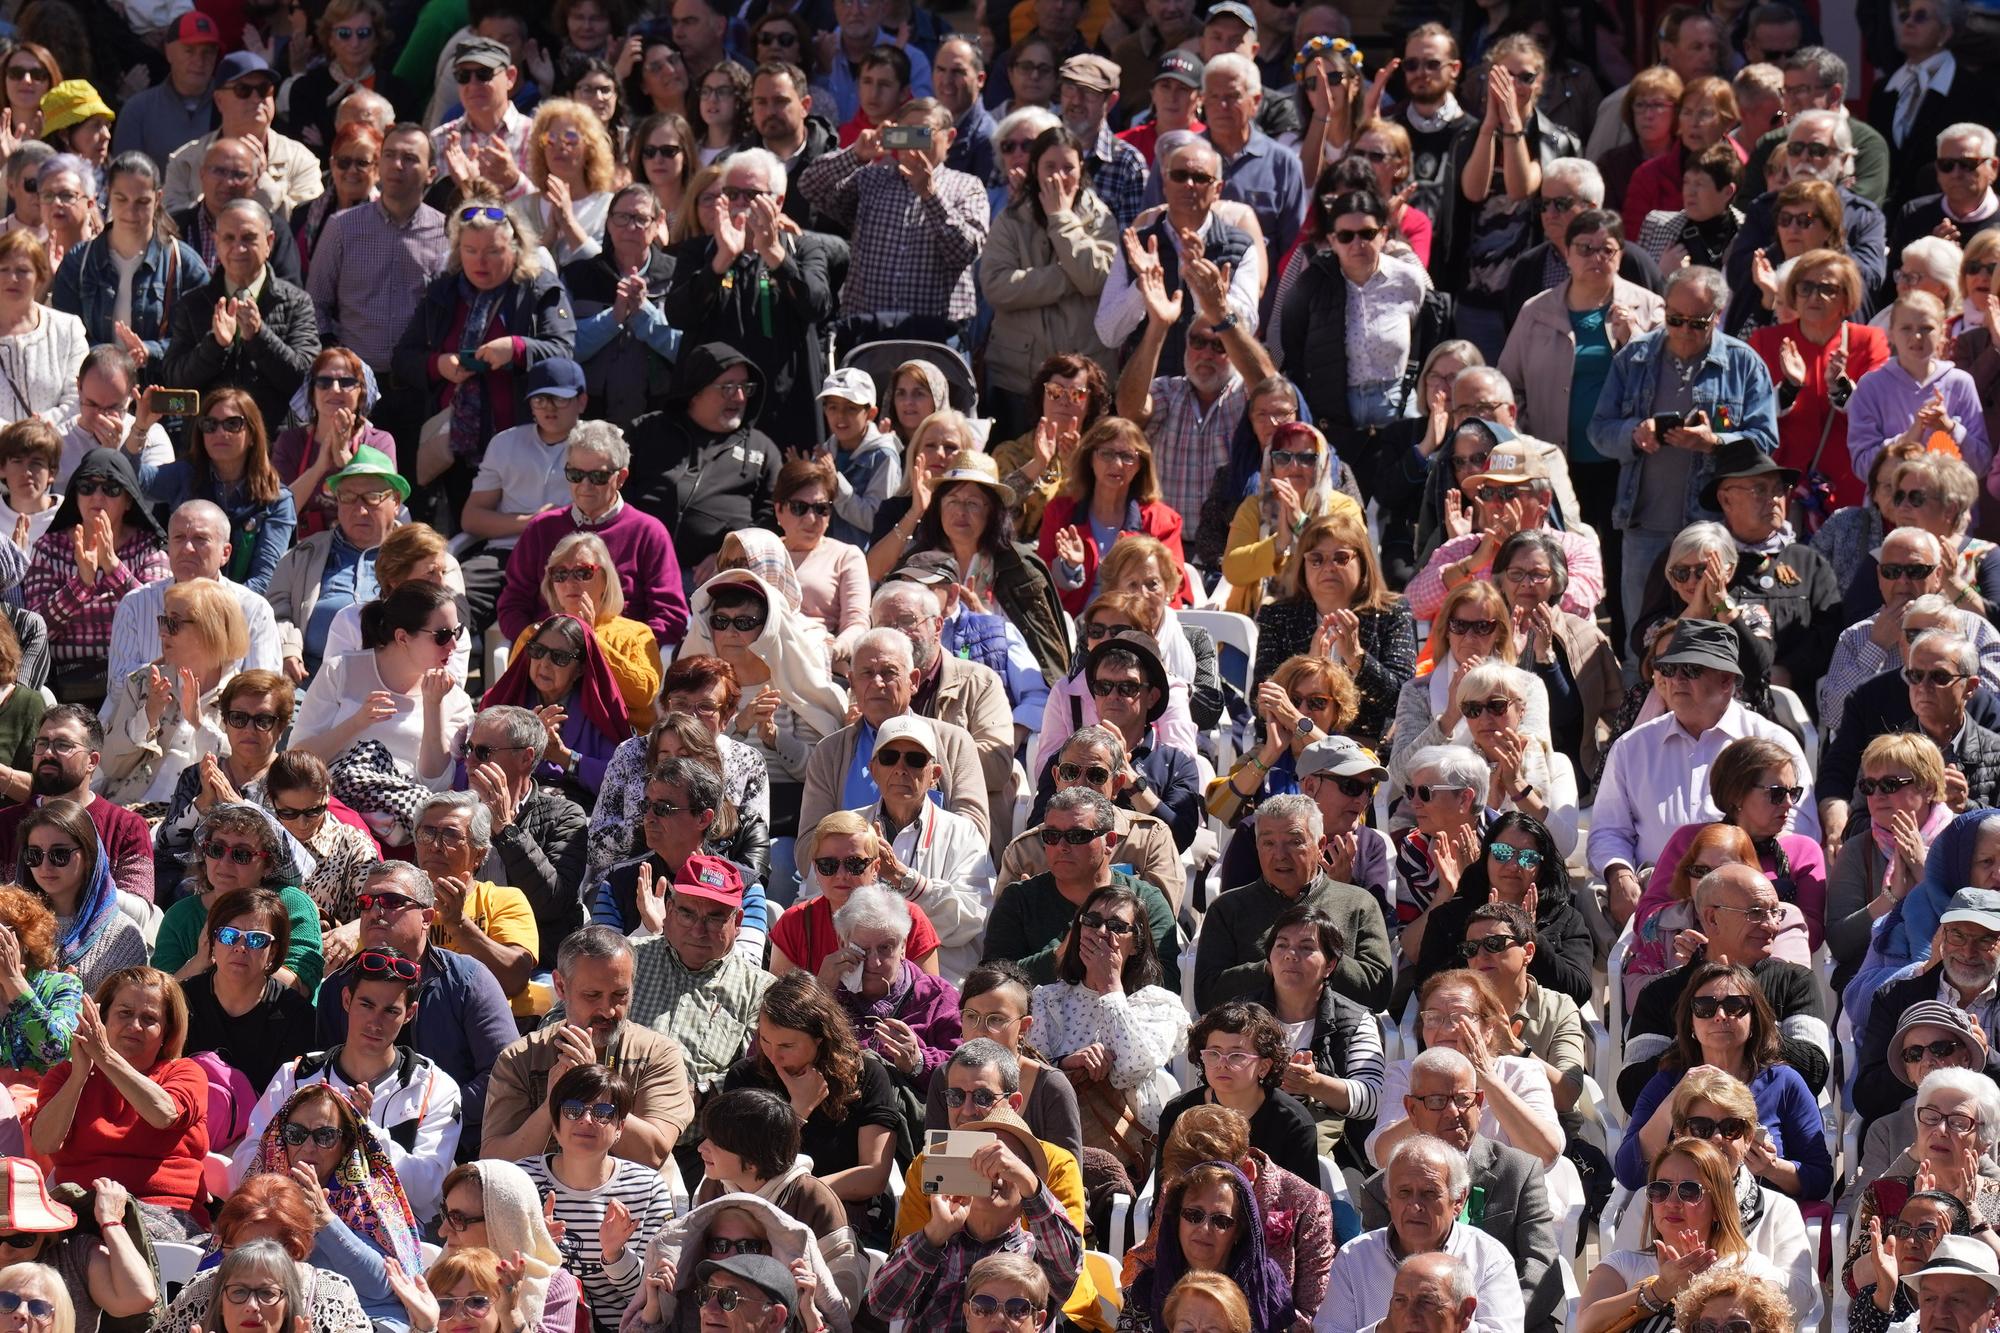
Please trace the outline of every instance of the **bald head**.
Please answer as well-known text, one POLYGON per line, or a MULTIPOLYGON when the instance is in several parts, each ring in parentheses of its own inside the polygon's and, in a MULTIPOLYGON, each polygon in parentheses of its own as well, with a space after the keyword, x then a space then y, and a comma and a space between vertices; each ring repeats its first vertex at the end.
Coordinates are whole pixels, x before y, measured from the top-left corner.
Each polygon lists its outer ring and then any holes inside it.
POLYGON ((176 582, 218 578, 231 553, 229 518, 221 508, 208 500, 196 499, 182 503, 172 514, 168 526, 168 541, 170 566, 176 582))
POLYGON ((1706 953, 1708 961, 1732 963, 1747 967, 1767 958, 1781 924, 1782 902, 1768 878, 1756 867, 1734 864, 1718 867, 1695 885, 1692 896, 1700 928, 1707 938, 1706 953))

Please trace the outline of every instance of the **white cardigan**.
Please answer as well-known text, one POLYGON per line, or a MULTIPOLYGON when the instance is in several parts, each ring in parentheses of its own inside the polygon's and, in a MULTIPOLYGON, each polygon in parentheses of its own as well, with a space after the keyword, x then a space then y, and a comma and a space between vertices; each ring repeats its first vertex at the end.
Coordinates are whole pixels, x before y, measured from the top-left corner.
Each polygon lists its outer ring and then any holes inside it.
POLYGON ((59 427, 76 413, 79 399, 78 374, 90 344, 83 322, 76 316, 38 305, 39 325, 28 333, 0 338, 0 425, 35 416, 59 427))

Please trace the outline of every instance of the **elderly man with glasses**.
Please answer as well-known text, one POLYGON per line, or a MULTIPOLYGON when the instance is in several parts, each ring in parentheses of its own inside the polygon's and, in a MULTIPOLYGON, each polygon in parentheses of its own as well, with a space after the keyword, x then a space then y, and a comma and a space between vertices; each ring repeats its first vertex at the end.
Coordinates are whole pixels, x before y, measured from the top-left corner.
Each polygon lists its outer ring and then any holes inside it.
MULTIPOLYGON (((1535 203, 1542 239, 1516 262, 1508 287, 1507 309, 1517 311, 1535 296, 1558 287, 1569 277, 1566 233, 1570 221, 1583 211, 1604 208, 1605 184, 1597 165, 1584 158, 1563 157, 1546 164, 1535 203)), ((1636 244, 1621 244, 1618 268, 1619 278, 1654 292, 1660 291, 1665 280, 1654 258, 1636 244)))
POLYGON ((1921 237, 1937 235, 1963 248, 1979 233, 2000 224, 2000 200, 1993 188, 2000 171, 2000 158, 1996 158, 1996 137, 1994 129, 1973 119, 1946 126, 1936 137, 1935 189, 1926 189, 1907 201, 1891 221, 1888 255, 1899 262, 1907 245, 1921 237))
POLYGON ((1858 1040, 1857 1075, 1852 1095, 1856 1112, 1879 1126, 1885 1117, 1908 1145, 1909 1117, 1890 1114, 1907 1103, 1924 1076, 1937 1067, 1994 1068, 2000 1061, 1994 1050, 2000 1029, 2000 890, 1970 887, 1956 891, 1941 918, 1931 958, 1911 975, 1892 981, 1875 993, 1858 1040))
MULTIPOLYGON (((1783 106, 1787 122, 1813 110, 1831 111, 1847 119, 1855 153, 1852 171, 1856 192, 1879 205, 1888 197, 1891 173, 1890 150, 1884 137, 1864 120, 1850 117, 1845 108, 1850 81, 1847 61, 1824 46, 1804 46, 1776 62, 1781 69, 1783 106)), ((1758 184, 1746 194, 1759 194, 1772 153, 1784 153, 1790 124, 1782 122, 1758 139, 1743 173, 1743 180, 1758 184)))
MULTIPOLYGON (((1842 206, 1842 230, 1846 252, 1860 270, 1865 293, 1880 291, 1888 270, 1887 225, 1882 207, 1855 189, 1856 144, 1853 121, 1843 112, 1813 109, 1798 114, 1784 130, 1788 181, 1819 180, 1835 186, 1842 206)), ((1730 305, 1730 327, 1740 327, 1742 313, 1761 301, 1751 275, 1753 256, 1776 241, 1776 191, 1762 193, 1743 206, 1744 221, 1724 266, 1731 292, 1736 294, 1730 305)))
POLYGON ((1842 711, 1851 694, 1866 681, 1884 671, 1901 668, 1906 647, 1922 630, 1940 628, 1965 634, 1979 651, 1981 676, 1993 690, 2000 691, 2000 632, 1984 617, 1955 608, 1941 590, 1944 566, 1942 545, 1935 535, 1917 527, 1901 527, 1890 532, 1880 545, 1875 575, 1884 608, 1844 628, 1837 640, 1831 662, 1818 687, 1819 717, 1829 731, 1840 722, 1842 711))
MULTIPOLYGON (((1120 861, 1132 867, 1135 874, 1157 887, 1176 911, 1186 883, 1181 858, 1169 827, 1157 817, 1114 805, 1114 829, 1120 861)), ((1058 792, 1075 787, 1087 788, 1115 801, 1117 777, 1126 763, 1126 749, 1117 731, 1101 724, 1090 724, 1071 734, 1058 754, 1054 774, 1058 792)), ((1037 826, 1017 834, 1003 851, 997 883, 1005 885, 1047 872, 1050 863, 1037 826)))

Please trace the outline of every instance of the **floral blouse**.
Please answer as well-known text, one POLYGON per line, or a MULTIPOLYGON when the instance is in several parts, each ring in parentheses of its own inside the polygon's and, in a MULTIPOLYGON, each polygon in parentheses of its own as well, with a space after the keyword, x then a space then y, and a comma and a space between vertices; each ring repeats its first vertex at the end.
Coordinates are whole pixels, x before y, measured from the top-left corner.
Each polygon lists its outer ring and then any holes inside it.
POLYGON ((314 869, 298 887, 315 902, 324 919, 340 926, 359 916, 357 897, 368 871, 380 858, 377 847, 362 830, 328 815, 323 817, 319 831, 306 844, 316 861, 314 869))
POLYGON ((1167 1067, 1184 1047, 1190 1018, 1179 996, 1159 986, 1147 986, 1128 995, 1123 991, 1101 995, 1079 984, 1057 983, 1036 987, 1031 1002, 1036 1045, 1054 1062, 1101 1041, 1114 1059, 1108 1082, 1132 1096, 1134 1111, 1149 1130, 1156 1128, 1165 1103, 1181 1091, 1167 1067))
POLYGON ((50 1067, 69 1059, 71 1038, 78 1024, 84 991, 81 981, 74 974, 50 969, 29 975, 29 989, 14 1000, 0 1016, 0 1058, 8 1067, 46 1073, 50 1067))

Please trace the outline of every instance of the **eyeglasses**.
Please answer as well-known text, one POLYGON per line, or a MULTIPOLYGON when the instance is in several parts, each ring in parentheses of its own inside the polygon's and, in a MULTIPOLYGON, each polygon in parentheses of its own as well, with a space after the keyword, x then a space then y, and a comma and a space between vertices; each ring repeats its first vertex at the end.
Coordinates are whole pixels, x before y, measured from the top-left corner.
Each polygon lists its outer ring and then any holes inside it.
POLYGON ((43 67, 19 65, 8 68, 7 75, 11 80, 26 82, 46 82, 50 80, 50 75, 43 67))
POLYGON ((1073 763, 1061 762, 1056 767, 1056 775, 1059 781, 1068 784, 1086 782, 1094 786, 1102 786, 1111 779, 1111 769, 1101 765, 1081 765, 1073 763))
POLYGON ((433 826, 423 826, 413 830, 413 841, 418 844, 454 850, 466 846, 466 836, 456 829, 433 826))
POLYGON ((1795 294, 1800 297, 1832 300, 1842 295, 1843 289, 1839 283, 1802 279, 1794 283, 1795 294))
POLYGON ((1532 872, 1544 863, 1545 857, 1541 851, 1530 848, 1520 848, 1507 844, 1495 842, 1489 846, 1488 853, 1493 859, 1501 863, 1518 865, 1522 870, 1532 872))
POLYGON ((1923 1059, 1927 1053, 1940 1060, 1951 1058, 1959 1054, 1964 1048, 1963 1040, 1956 1038, 1934 1040, 1928 1043, 1918 1043, 1905 1047, 1899 1052, 1901 1060, 1905 1063, 1915 1063, 1923 1059))
POLYGON ((861 875, 875 864, 874 859, 856 855, 851 855, 846 857, 816 857, 812 863, 815 871, 822 876, 831 876, 844 871, 849 875, 861 875))
POLYGON ((1211 174, 1186 168, 1179 168, 1168 171, 1169 179, 1175 184, 1205 188, 1216 184, 1218 178, 1211 174))
POLYGON ((1315 776, 1319 780, 1333 784, 1340 793, 1351 798, 1357 798, 1370 794, 1376 785, 1375 781, 1358 777, 1321 774, 1315 776))
POLYGON ((82 852, 79 846, 72 844, 44 848, 32 846, 27 847, 21 851, 21 863, 30 868, 38 868, 46 862, 56 868, 66 867, 82 852))
POLYGON ((1045 826, 1038 831, 1041 842, 1046 847, 1054 847, 1058 845, 1082 846, 1091 842, 1103 835, 1104 830, 1075 827, 1064 829, 1045 826))
POLYGON ((329 808, 328 804, 322 803, 317 805, 299 809, 276 805, 271 806, 274 816, 282 822, 291 822, 316 819, 325 815, 329 808))
POLYGON ((61 757, 66 757, 83 749, 84 745, 73 741, 38 737, 33 743, 32 750, 35 754, 51 753, 61 757))
POLYGON ((1079 913, 1077 920, 1080 928, 1088 930, 1102 930, 1116 937, 1121 938, 1134 933, 1137 928, 1136 924, 1114 917, 1107 917, 1091 912, 1079 913))
MULTIPOLYGON (((1463 474, 1484 468, 1490 460, 1490 451, 1482 451, 1474 454, 1462 456, 1454 456, 1451 461, 1455 472, 1463 474)), ((1479 402, 1465 405, 1465 407, 1453 411, 1464 411, 1471 415, 1483 416, 1490 415, 1492 409, 1507 406, 1503 403, 1493 402, 1479 402)))
POLYGON ((1049 62, 1016 60, 1009 63, 1010 72, 1025 74, 1033 78, 1045 78, 1055 73, 1055 66, 1049 62))
MULTIPOLYGON (((713 1284, 703 1284, 694 1289, 698 1304, 704 1306, 712 1305, 724 1313, 732 1313, 744 1300, 759 1301, 760 1297, 733 1287, 720 1286, 713 1284)), ((768 1308, 773 1302, 766 1297, 759 1302, 768 1308)))
POLYGON ((1344 245, 1359 241, 1372 244, 1381 234, 1381 229, 1373 227, 1351 229, 1336 229, 1333 234, 1336 243, 1344 245))
POLYGON ((1477 1093, 1438 1093, 1418 1096, 1411 1094, 1415 1100, 1434 1113, 1441 1113, 1448 1109, 1463 1112, 1472 1108, 1480 1099, 1477 1093))
POLYGON ((1913 667, 1905 667, 1900 674, 1909 686, 1927 685, 1939 689, 1946 689, 1961 681, 1972 679, 1970 674, 1956 672, 1943 668, 1924 669, 1913 667))
POLYGON ((544 132, 542 138, 546 146, 576 148, 582 141, 582 137, 575 129, 566 129, 558 130, 552 129, 544 132))
POLYGON ((1787 146, 1788 153, 1793 157, 1807 157, 1817 161, 1827 161, 1833 156, 1835 149, 1833 145, 1801 141, 1791 141, 1787 146))
POLYGON ((1733 994, 1725 996, 1697 996, 1691 1000, 1691 1013, 1696 1019, 1711 1020, 1720 1014, 1732 1019, 1741 1018, 1750 1014, 1754 1006, 1749 996, 1733 994))
POLYGON ((1945 938, 1947 943, 1958 949, 1992 952, 2000 948, 2000 933, 1982 930, 1970 933, 1958 924, 1945 928, 1945 938))
POLYGON ((322 390, 353 390, 361 384, 360 378, 355 376, 330 374, 315 374, 313 378, 314 388, 322 390))
POLYGON ((579 650, 569 650, 559 649, 540 643, 534 643, 529 646, 527 654, 532 661, 547 661, 559 669, 567 669, 582 659, 583 653, 579 650))
MULTIPOLYGON (((254 727, 257 731, 267 734, 277 731, 283 721, 276 713, 262 712, 254 714, 247 711, 238 709, 230 709, 223 714, 226 727, 239 730, 254 727)), ((165 633, 165 625, 161 627, 165 633)))
POLYGON ((1090 690, 1093 696, 1099 698, 1107 698, 1115 694, 1119 699, 1129 701, 1137 699, 1146 687, 1143 683, 1132 681, 1108 681, 1099 679, 1090 681, 1090 690))
POLYGON ((1321 456, 1317 449, 1296 451, 1286 450, 1272 450, 1270 456, 1273 468, 1295 467, 1317 469, 1321 456))
POLYGON ((684 150, 682 145, 675 143, 666 144, 647 144, 640 149, 642 160, 675 160, 683 156, 684 150))
POLYGON ((1009 1297, 1004 1300, 983 1294, 968 1299, 964 1304, 968 1313, 984 1318, 1004 1317, 1010 1322, 1017 1323, 1040 1315, 1045 1308, 1023 1297, 1009 1297))
POLYGON ((1678 1136, 1688 1136, 1707 1140, 1718 1136, 1728 1141, 1740 1140, 1748 1131, 1749 1126, 1745 1120, 1737 1117, 1715 1118, 1699 1116, 1690 1116, 1676 1123, 1674 1133, 1678 1136))
POLYGON ((1897 1240, 1912 1240, 1928 1245, 1936 1241, 1940 1233, 1939 1227, 1931 1223, 1916 1224, 1906 1223, 1897 1219, 1886 1221, 1882 1224, 1882 1232, 1885 1238, 1897 1240))
MULTIPOLYGON (((252 1286, 245 1284, 231 1284, 223 1289, 223 1294, 230 1304, 241 1306, 255 1304, 261 1307, 279 1305, 284 1299, 284 1290, 275 1286, 252 1286)), ((0 1303, 0 1308, 4 1308, 4 1303, 0 1303)))
MULTIPOLYGON (((1220 1233, 1226 1233, 1235 1227, 1237 1218, 1232 1214, 1219 1211, 1210 1212, 1193 1205, 1182 1206, 1179 1213, 1180 1220, 1191 1227, 1208 1229, 1220 1233)), ((1203 1052, 1205 1058, 1213 1052, 1203 1052)))
POLYGON ((1929 496, 1927 491, 1920 488, 1908 490, 1897 488, 1892 490, 1892 504, 1896 507, 1920 507, 1928 504, 1929 496))
POLYGON ((1461 960, 1470 961, 1482 952, 1493 955, 1499 955, 1525 943, 1507 934, 1493 934, 1485 937, 1478 941, 1462 941, 1458 947, 1457 952, 1461 960))
POLYGON ((1864 797, 1872 796, 1877 794, 1892 795, 1916 784, 1916 778, 1896 775, 1877 778, 1862 777, 1856 784, 1859 791, 1864 797))
POLYGON ((420 974, 419 965, 413 960, 370 950, 360 954, 357 959, 357 966, 360 973, 366 976, 389 976, 404 982, 415 982, 420 974))
POLYGON ((1495 697, 1484 701, 1472 700, 1461 705, 1461 710, 1468 719, 1475 720, 1488 713, 1501 718, 1515 705, 1513 700, 1503 697, 1495 697))
POLYGON ((276 938, 271 932, 256 930, 244 930, 229 926, 217 928, 214 937, 216 942, 227 950, 240 946, 251 952, 258 952, 270 947, 276 938))
POLYGON ((238 83, 232 86, 233 93, 241 101, 255 100, 271 97, 275 92, 276 84, 262 81, 248 81, 238 83))
POLYGON ((309 1127, 294 1121, 287 1121, 282 1128, 281 1136, 286 1146, 299 1147, 310 1141, 320 1148, 332 1148, 340 1143, 342 1136, 340 1128, 332 1125, 309 1127))
POLYGON ((227 860, 237 865, 250 865, 265 857, 267 853, 262 849, 241 844, 232 844, 216 839, 207 843, 203 850, 206 859, 212 861, 227 860))
POLYGON ((1749 924, 1777 925, 1783 921, 1784 907, 1777 905, 1738 907, 1718 903, 1714 910, 1742 915, 1749 924))
POLYGON ((622 210, 608 215, 609 221, 614 225, 630 229, 644 228, 652 225, 654 218, 650 212, 635 212, 628 210, 622 210))
POLYGON ((385 916, 393 916, 409 909, 424 906, 416 900, 405 895, 388 893, 362 893, 356 899, 358 909, 362 914, 379 913, 385 916))
POLYGON ((1405 798, 1427 804, 1437 797, 1449 792, 1462 791, 1472 791, 1471 787, 1461 784, 1405 784, 1404 788, 1405 798))
POLYGON ((766 622, 764 617, 748 614, 732 616, 718 613, 709 617, 710 629, 715 632, 734 630, 747 633, 761 630, 766 622))
POLYGON ((127 490, 117 482, 84 479, 74 482, 72 489, 78 497, 89 497, 101 495, 108 499, 115 499, 128 495, 127 490))
POLYGON ((610 483, 617 470, 611 469, 583 469, 565 466, 564 473, 566 481, 573 485, 587 482, 594 486, 604 486, 610 483))
POLYGON ((562 1119, 572 1123, 580 1121, 587 1117, 596 1123, 606 1125, 614 1124, 619 1118, 619 1113, 614 1103, 602 1102, 587 1104, 579 1100, 572 1099, 562 1103, 558 1109, 562 1119))
POLYGON ((454 71, 454 79, 462 87, 476 81, 483 84, 492 82, 498 71, 488 67, 480 66, 476 67, 462 67, 454 71))
POLYGON ((600 567, 594 563, 586 563, 574 566, 552 566, 549 572, 552 583, 561 584, 574 581, 581 583, 590 581, 599 573, 600 567))
POLYGON ((1424 59, 1407 59, 1402 62, 1402 68, 1406 71, 1414 71, 1426 73, 1437 73, 1446 68, 1449 62, 1436 58, 1426 58, 1424 59))
POLYGON ((1878 571, 1882 577, 1891 581, 1928 579, 1937 568, 1936 564, 1920 563, 1886 563, 1878 565, 1878 571))
POLYGON ((507 222, 507 215, 504 209, 493 206, 470 206, 459 210, 458 217, 461 222, 485 221, 496 222, 507 222))
POLYGON ((1682 1203, 1699 1203, 1706 1195, 1706 1188, 1702 1182, 1695 1180, 1684 1180, 1677 1182, 1660 1180, 1649 1182, 1645 1190, 1648 1200, 1654 1203, 1662 1203, 1675 1196, 1682 1203))
MULTIPOLYGON (((1003 1094, 992 1090, 983 1088, 967 1091, 955 1088, 947 1088, 943 1094, 947 1106, 953 1109, 960 1109, 969 1101, 982 1110, 990 1109, 1002 1099, 1003 1094)), ((995 1014, 992 1018, 1001 1018, 1006 1022, 1016 1021, 995 1014)))
POLYGON ((1518 86, 1524 87, 1531 86, 1541 75, 1541 71, 1517 70, 1510 70, 1511 75, 1518 86))
POLYGON ((786 502, 788 510, 794 518, 808 518, 829 519, 835 510, 831 501, 813 502, 791 500, 786 502))
POLYGON ((1992 274, 2000 265, 1994 261, 1968 261, 1962 265, 1961 273, 1968 276, 1984 276, 1992 274))
POLYGON ((784 47, 796 47, 798 43, 798 34, 781 26, 773 26, 759 33, 755 40, 758 45, 774 45, 784 47))
POLYGON ((389 487, 364 491, 345 490, 336 495, 336 504, 341 507, 366 507, 380 505, 397 493, 389 487))
POLYGON ((1361 158, 1375 164, 1384 164, 1395 159, 1397 155, 1388 150, 1359 148, 1351 148, 1348 156, 1361 158))
POLYGON ((1474 498, 1485 503, 1499 503, 1513 500, 1527 494, 1532 493, 1530 488, 1522 485, 1507 484, 1484 486, 1474 492, 1474 498))
POLYGON ((1301 696, 1292 696, 1292 702, 1301 712, 1309 715, 1322 712, 1332 706, 1333 702, 1332 696, 1321 694, 1301 696))
POLYGON ((485 1318, 493 1309, 492 1298, 484 1293, 475 1293, 464 1297, 435 1297, 440 1319, 451 1318, 460 1309, 473 1318, 485 1318))
POLYGON ((156 617, 156 624, 161 635, 169 638, 177 636, 181 629, 193 623, 191 619, 184 619, 168 614, 164 614, 156 617))
POLYGON ((0 1236, 0 1247, 23 1250, 31 1249, 44 1239, 47 1233, 15 1233, 0 1236))
POLYGON ((1946 1127, 1951 1133, 1961 1135, 1969 1133, 1976 1127, 1975 1117, 1961 1113, 1945 1113, 1932 1106, 1922 1106, 1916 1110, 1916 1120, 1927 1128, 1946 1127))

